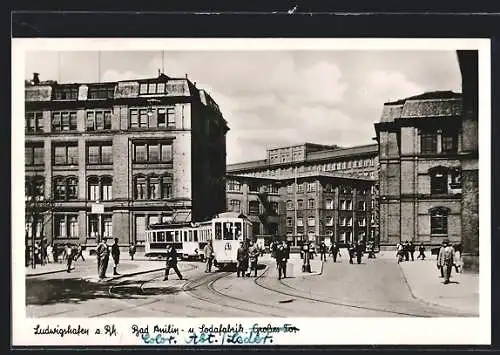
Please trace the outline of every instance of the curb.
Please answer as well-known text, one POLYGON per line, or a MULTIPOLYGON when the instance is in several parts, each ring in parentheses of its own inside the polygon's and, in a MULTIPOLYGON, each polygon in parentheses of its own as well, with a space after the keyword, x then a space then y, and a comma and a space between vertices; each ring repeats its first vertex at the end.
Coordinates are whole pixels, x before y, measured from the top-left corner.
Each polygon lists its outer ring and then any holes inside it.
POLYGON ((66 268, 61 270, 51 271, 44 272, 33 274, 27 274, 24 276, 28 278, 33 277, 47 275, 52 274, 64 272, 68 271, 67 270, 66 268))
POLYGON ((405 273, 400 265, 398 265, 401 273, 411 295, 414 299, 422 303, 430 306, 442 308, 451 311, 458 312, 462 314, 469 314, 469 316, 478 316, 480 315, 475 313, 477 312, 470 312, 466 311, 453 307, 439 303, 433 302, 428 301, 420 297, 416 296, 406 277, 405 273))

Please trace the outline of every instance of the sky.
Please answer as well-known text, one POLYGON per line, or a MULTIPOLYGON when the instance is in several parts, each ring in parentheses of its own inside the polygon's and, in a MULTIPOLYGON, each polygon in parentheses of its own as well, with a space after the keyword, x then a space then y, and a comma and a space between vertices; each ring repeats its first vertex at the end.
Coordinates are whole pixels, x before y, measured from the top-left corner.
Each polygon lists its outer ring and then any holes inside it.
POLYGON ((309 142, 323 144, 335 144, 345 147, 376 143, 373 139, 375 133, 373 124, 379 121, 384 103, 429 91, 444 90, 461 91, 461 77, 455 51, 381 51, 328 50, 322 51, 301 50, 257 51, 194 51, 102 51, 72 52, 39 51, 28 54, 26 58, 25 78, 30 80, 33 72, 39 72, 41 80, 56 80, 60 83, 110 81, 156 77, 159 69, 164 68, 164 73, 171 77, 183 77, 188 74, 189 79, 208 92, 217 102, 230 129, 227 135, 227 164, 266 158, 266 149, 309 142))

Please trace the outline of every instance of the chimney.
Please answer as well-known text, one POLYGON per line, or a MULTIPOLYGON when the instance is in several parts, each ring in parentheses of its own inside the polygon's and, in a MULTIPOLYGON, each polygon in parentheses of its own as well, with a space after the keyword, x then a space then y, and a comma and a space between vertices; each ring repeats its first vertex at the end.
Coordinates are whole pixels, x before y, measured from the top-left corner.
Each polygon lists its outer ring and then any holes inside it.
POLYGON ((34 85, 38 85, 40 83, 39 74, 40 73, 33 73, 33 77, 32 81, 34 85))
POLYGON ((158 69, 158 77, 162 76, 160 75, 162 74, 160 69, 158 69))
POLYGON ((196 87, 196 82, 193 82, 194 87, 196 87))
POLYGON ((187 80, 188 78, 188 74, 186 72, 185 77, 187 80))

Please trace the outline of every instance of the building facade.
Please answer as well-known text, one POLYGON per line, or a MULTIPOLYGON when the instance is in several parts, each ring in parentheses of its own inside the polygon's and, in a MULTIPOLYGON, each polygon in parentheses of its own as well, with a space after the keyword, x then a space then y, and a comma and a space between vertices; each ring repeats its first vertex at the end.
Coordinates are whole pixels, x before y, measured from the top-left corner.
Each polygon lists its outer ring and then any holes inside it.
POLYGON ((143 245, 145 236, 144 231, 148 224, 172 220, 196 221, 211 217, 225 209, 225 169, 227 124, 214 100, 204 91, 199 89, 187 78, 171 78, 163 74, 155 78, 105 83, 61 84, 52 81, 40 82, 37 75, 25 86, 25 161, 26 229, 27 245, 33 240, 29 237, 33 232, 38 240, 43 236, 57 244, 80 242, 85 245, 95 245, 101 237, 118 237, 121 245, 132 243, 143 245))
POLYGON ((467 132, 462 131, 462 94, 447 91, 428 93, 385 104, 380 123, 375 124, 379 147, 380 225, 380 245, 393 245, 402 241, 411 240, 417 243, 423 242, 427 245, 439 245, 444 239, 448 239, 453 243, 461 242, 462 232, 461 218, 462 206, 462 172, 461 155, 464 150, 464 142, 467 138, 467 132))
POLYGON ((344 148, 307 143, 302 145, 267 150, 268 159, 228 165, 227 188, 228 209, 237 208, 243 213, 253 207, 254 214, 261 217, 255 217, 254 235, 258 233, 267 240, 272 234, 286 239, 294 245, 298 245, 305 240, 347 243, 359 240, 378 240, 378 187, 376 179, 378 166, 377 144, 348 148, 344 148), (272 204, 266 207, 266 199, 272 204))

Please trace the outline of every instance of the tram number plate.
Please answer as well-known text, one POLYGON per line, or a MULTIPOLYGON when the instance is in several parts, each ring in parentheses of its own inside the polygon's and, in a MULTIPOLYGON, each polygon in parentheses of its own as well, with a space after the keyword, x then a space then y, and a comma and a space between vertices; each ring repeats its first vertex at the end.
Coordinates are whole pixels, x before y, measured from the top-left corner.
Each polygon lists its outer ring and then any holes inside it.
POLYGON ((225 244, 225 248, 223 249, 227 250, 231 250, 232 248, 231 242, 230 244, 229 242, 225 244))

